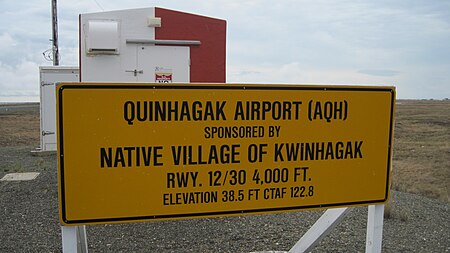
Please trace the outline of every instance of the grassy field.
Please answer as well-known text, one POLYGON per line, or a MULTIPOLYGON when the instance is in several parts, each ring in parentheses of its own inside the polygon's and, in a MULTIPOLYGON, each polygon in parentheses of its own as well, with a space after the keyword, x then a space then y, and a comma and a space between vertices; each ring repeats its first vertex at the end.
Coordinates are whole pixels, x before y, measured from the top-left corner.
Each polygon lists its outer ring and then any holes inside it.
POLYGON ((40 129, 40 122, 39 103, 32 103, 28 104, 8 104, 0 105, 0 147, 15 146, 22 146, 35 145, 35 147, 39 147, 40 129))
POLYGON ((446 202, 450 202, 450 194, 449 190, 450 182, 450 101, 420 100, 398 100, 396 108, 396 115, 393 163, 393 174, 392 189, 402 191, 420 194, 432 198, 439 199, 446 202))
MULTIPOLYGON (((415 193, 450 203, 449 193, 450 179, 450 101, 424 100, 398 100, 396 108, 395 137, 394 144, 392 189, 400 191, 415 193)), ((39 147, 39 104, 32 104, 27 106, 18 105, 14 106, 0 106, 0 146, 4 147, 11 146, 22 146, 39 147)))

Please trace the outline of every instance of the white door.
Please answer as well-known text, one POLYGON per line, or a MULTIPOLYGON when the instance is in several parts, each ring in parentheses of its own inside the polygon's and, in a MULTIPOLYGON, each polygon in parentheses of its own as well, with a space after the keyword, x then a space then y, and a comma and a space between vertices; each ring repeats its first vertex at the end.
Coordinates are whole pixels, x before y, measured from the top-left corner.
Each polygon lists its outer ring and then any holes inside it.
POLYGON ((136 74, 138 82, 147 82, 170 83, 188 83, 190 80, 190 48, 183 46, 164 46, 142 45, 137 45, 137 61, 136 74))
POLYGON ((152 82, 158 82, 169 83, 182 82, 186 83, 190 81, 190 48, 187 46, 159 46, 144 44, 127 43, 121 50, 119 55, 97 55, 86 58, 90 67, 82 67, 83 71, 81 75, 83 82, 152 82))
POLYGON ((40 67, 40 93, 41 97, 40 106, 40 128, 41 132, 40 145, 42 151, 56 151, 56 107, 55 84, 58 82, 78 82, 79 80, 78 68, 60 67, 40 67))
POLYGON ((44 83, 41 87, 41 140, 41 149, 44 151, 52 151, 56 150, 56 108, 55 83, 44 83))

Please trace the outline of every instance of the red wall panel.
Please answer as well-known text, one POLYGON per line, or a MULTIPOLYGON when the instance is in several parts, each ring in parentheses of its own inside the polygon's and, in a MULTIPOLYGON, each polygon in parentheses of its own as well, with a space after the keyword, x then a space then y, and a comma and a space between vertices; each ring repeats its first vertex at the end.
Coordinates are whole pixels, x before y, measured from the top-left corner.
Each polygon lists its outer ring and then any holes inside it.
POLYGON ((217 19, 155 7, 155 17, 161 17, 161 27, 155 29, 155 40, 199 40, 202 45, 194 46, 190 46, 190 55, 191 59, 190 78, 190 82, 197 82, 226 83, 226 20, 217 19))

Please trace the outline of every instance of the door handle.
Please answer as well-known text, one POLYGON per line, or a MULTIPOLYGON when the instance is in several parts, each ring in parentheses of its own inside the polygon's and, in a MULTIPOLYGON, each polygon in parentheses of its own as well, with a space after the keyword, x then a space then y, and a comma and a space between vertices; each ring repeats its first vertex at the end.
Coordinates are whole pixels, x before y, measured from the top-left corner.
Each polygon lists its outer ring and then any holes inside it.
POLYGON ((136 70, 125 70, 125 72, 130 72, 134 74, 134 76, 137 76, 137 74, 143 74, 143 70, 138 70, 134 69, 136 70))
POLYGON ((47 131, 42 131, 41 135, 42 133, 42 137, 43 136, 55 134, 55 132, 47 131))

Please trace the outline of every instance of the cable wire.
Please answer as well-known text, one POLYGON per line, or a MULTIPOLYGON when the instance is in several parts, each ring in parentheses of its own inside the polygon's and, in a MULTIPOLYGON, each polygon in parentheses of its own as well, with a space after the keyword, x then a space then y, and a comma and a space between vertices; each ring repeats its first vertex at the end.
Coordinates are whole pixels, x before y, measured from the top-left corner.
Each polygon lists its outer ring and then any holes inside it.
POLYGON ((93 0, 102 11, 104 11, 104 9, 99 3, 97 0, 93 0))

